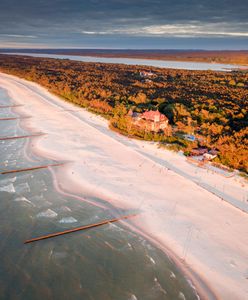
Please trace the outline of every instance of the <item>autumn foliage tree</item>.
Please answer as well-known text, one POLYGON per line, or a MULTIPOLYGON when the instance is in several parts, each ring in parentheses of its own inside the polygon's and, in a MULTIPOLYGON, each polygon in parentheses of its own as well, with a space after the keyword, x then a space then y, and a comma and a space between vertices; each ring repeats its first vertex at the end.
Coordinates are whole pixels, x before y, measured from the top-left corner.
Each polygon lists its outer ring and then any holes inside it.
POLYGON ((38 83, 66 100, 100 114, 109 119, 112 126, 123 133, 143 139, 164 141, 173 145, 178 149, 187 150, 196 145, 188 143, 177 135, 178 130, 182 133, 194 133, 201 141, 198 145, 217 149, 219 152, 217 160, 221 163, 233 168, 248 172, 247 158, 248 154, 247 132, 248 122, 248 72, 243 71, 223 72, 178 70, 117 64, 85 63, 76 61, 5 55, 0 55, 0 71, 19 76, 38 83), (165 132, 155 133, 141 130, 132 125, 132 121, 127 113, 131 107, 136 112, 142 113, 147 110, 158 110, 169 118, 170 125, 165 132), (141 71, 151 71, 155 76, 147 80, 140 76, 141 71))

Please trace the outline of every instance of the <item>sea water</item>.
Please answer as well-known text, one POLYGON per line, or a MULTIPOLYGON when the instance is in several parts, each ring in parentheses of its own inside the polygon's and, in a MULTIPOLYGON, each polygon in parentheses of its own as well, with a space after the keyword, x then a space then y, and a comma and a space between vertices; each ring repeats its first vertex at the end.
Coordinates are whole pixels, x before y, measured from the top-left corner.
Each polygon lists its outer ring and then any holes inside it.
MULTIPOLYGON (((23 244, 26 239, 64 230, 115 217, 113 212, 118 210, 110 204, 104 209, 79 200, 71 195, 65 196, 55 190, 52 175, 48 169, 0 175, 0 299, 40 300, 42 299, 79 300, 156 300, 197 299, 195 292, 185 277, 167 255, 147 240, 119 223, 115 223, 30 244, 23 244)), ((31 144, 33 139, 17 139, 6 141, 0 141, 0 171, 36 166, 43 164, 52 163, 52 161, 36 156, 30 152, 28 156, 23 153, 31 144)), ((20 125, 18 120, 0 122, 0 136, 9 136, 27 133, 20 125)), ((13 102, 4 90, 0 89, 0 105, 6 105, 13 102)), ((14 114, 10 109, 0 109, 1 117, 14 114)), ((100 203, 102 199, 94 199, 100 203)))

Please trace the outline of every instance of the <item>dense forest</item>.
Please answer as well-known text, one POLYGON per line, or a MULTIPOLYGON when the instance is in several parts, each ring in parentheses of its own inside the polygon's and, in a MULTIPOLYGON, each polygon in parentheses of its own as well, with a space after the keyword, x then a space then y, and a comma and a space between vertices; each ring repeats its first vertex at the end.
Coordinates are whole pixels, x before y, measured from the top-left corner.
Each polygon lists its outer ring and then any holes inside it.
POLYGON ((0 55, 0 71, 18 76, 38 83, 44 86, 54 93, 89 110, 100 114, 109 119, 110 127, 127 135, 143 139, 159 141, 163 145, 174 150, 183 150, 186 155, 193 149, 199 147, 205 147, 218 150, 218 155, 214 161, 248 173, 248 72, 243 71, 223 72, 178 70, 116 64, 88 63, 66 60, 18 56, 0 55), (170 125, 167 132, 148 132, 134 127, 127 112, 131 109, 135 112, 143 112, 147 110, 158 110, 168 118, 170 125), (184 138, 184 134, 192 134, 198 138, 194 141, 189 141, 184 138), (143 71, 151 72, 148 77, 141 75, 143 71))

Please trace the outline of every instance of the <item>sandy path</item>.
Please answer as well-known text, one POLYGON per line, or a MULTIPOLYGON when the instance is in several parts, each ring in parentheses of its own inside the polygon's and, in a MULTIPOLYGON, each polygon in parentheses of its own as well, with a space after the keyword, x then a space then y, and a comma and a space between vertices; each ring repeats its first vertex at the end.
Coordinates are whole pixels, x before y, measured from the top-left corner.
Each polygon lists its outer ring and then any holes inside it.
POLYGON ((220 299, 235 300, 248 299, 248 215, 225 201, 234 200, 245 205, 244 199, 247 195, 247 188, 242 181, 236 178, 227 179, 220 175, 196 168, 188 164, 180 155, 166 151, 159 150, 152 144, 130 140, 108 130, 106 121, 83 110, 79 112, 62 111, 66 109, 76 109, 73 105, 60 100, 37 85, 11 76, 0 74, 0 85, 7 90, 15 102, 26 104, 17 111, 34 116, 25 121, 25 125, 34 130, 48 133, 33 145, 36 152, 49 158, 73 161, 64 167, 56 174, 59 185, 65 190, 78 192, 87 197, 98 197, 121 207, 132 209, 140 208, 143 213, 137 218, 132 220, 139 229, 171 250, 187 266, 195 271, 211 288, 220 299), (229 191, 222 190, 224 201, 199 185, 197 178, 201 178, 201 184, 206 185, 213 183, 217 189, 225 185, 229 187, 229 191))

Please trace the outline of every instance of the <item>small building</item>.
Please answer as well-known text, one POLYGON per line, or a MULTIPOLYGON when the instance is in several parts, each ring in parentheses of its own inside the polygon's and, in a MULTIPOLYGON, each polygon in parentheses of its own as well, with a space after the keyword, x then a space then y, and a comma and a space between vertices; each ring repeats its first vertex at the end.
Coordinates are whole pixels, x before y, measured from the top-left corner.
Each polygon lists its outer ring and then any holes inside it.
POLYGON ((218 152, 219 151, 215 149, 211 149, 209 152, 209 154, 217 156, 218 152))
POLYGON ((203 156, 203 160, 205 160, 209 161, 215 158, 217 155, 214 155, 209 153, 205 153, 203 156))
POLYGON ((193 135, 187 134, 183 136, 185 137, 184 138, 189 141, 193 141, 192 142, 196 141, 196 137, 193 135))
POLYGON ((208 153, 208 148, 194 148, 196 149, 192 149, 190 153, 191 156, 201 156, 205 154, 206 153, 208 153))
POLYGON ((129 111, 128 115, 132 117, 133 124, 145 130, 157 132, 161 130, 165 130, 168 126, 168 118, 157 110, 158 111, 147 111, 143 113, 138 113, 130 111, 129 111))
POLYGON ((213 160, 216 156, 217 158, 218 151, 215 149, 211 149, 209 152, 204 154, 203 156, 203 160, 209 160, 207 161, 213 160))
POLYGON ((155 75, 155 73, 148 71, 140 71, 139 73, 141 77, 145 78, 154 77, 155 75))

